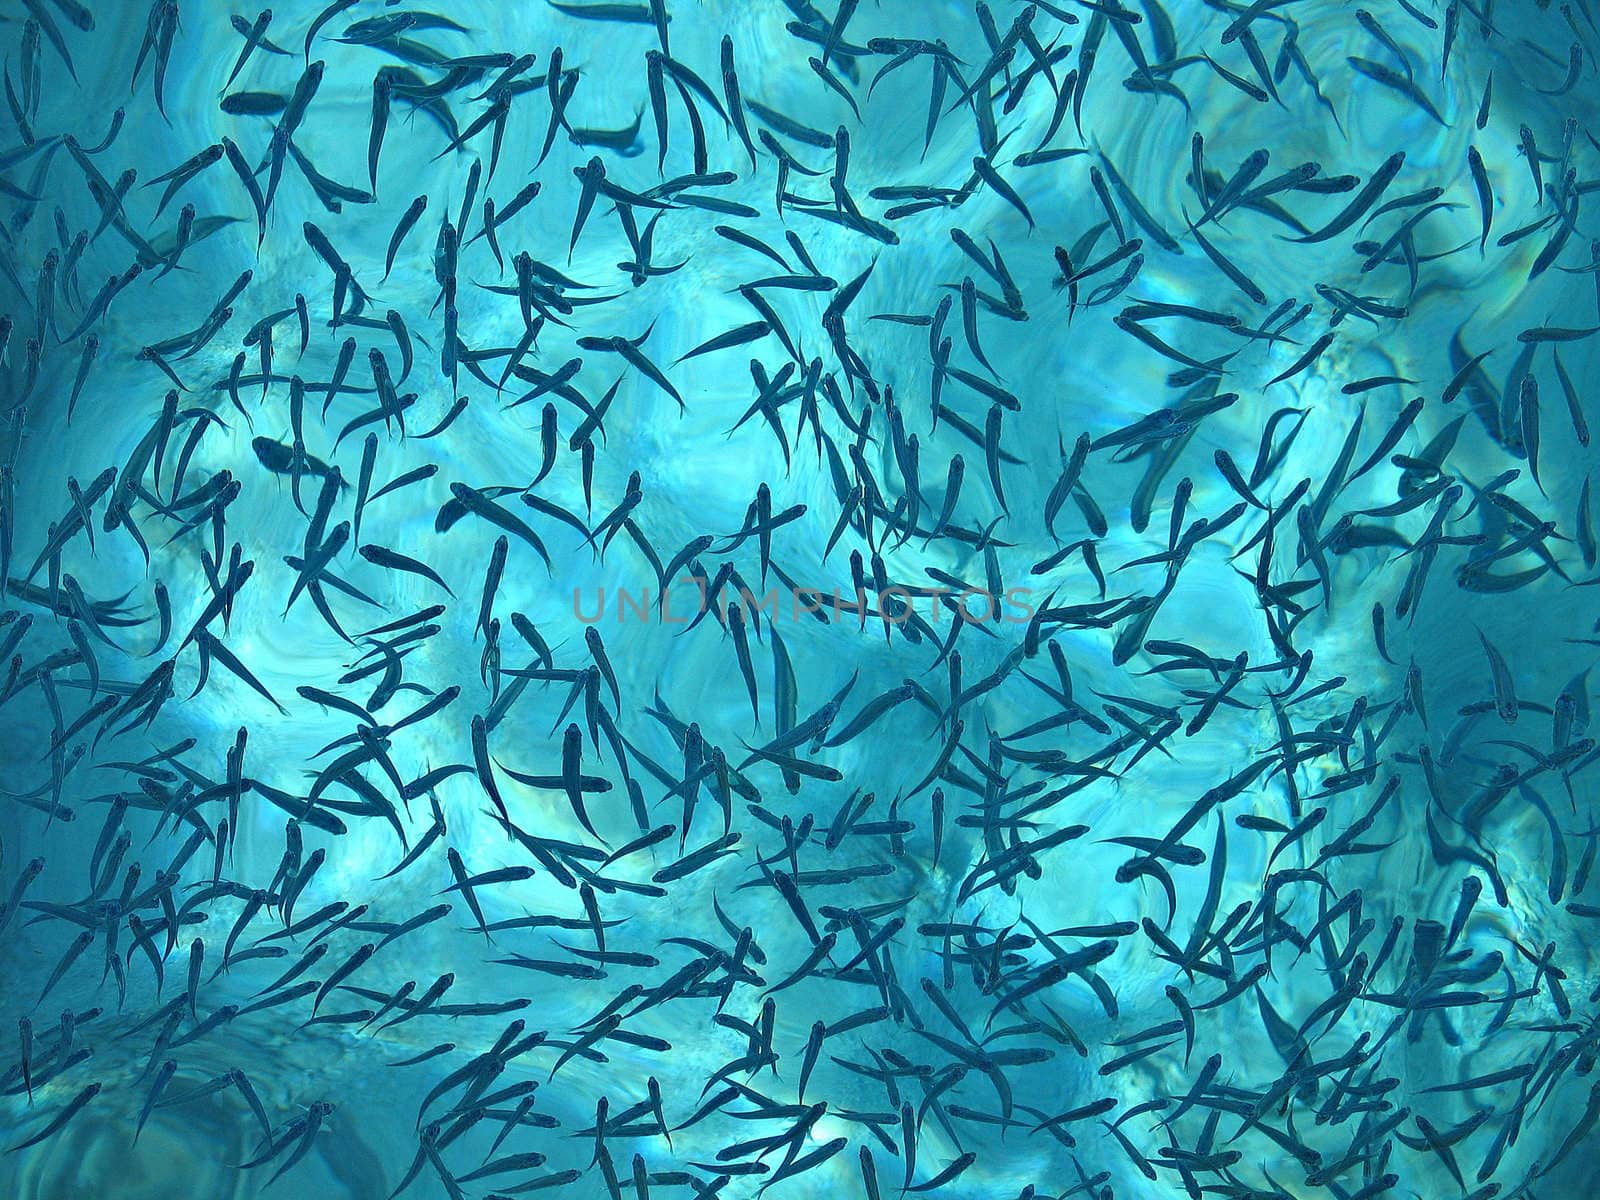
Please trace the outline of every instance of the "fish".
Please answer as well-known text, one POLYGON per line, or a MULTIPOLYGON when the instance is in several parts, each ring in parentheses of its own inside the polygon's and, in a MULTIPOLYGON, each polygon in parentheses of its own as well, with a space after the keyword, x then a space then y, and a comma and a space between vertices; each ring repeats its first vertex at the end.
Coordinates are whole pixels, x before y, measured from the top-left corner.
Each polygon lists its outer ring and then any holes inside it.
POLYGON ((1485 248, 1492 225, 1494 197, 1481 156, 1474 145, 1468 148, 1468 161, 1471 174, 1477 194, 1482 220, 1482 231, 1480 241, 1480 255, 1484 253, 1485 248))
POLYGON ((272 10, 262 10, 252 22, 245 22, 243 18, 235 15, 232 22, 235 29, 244 38, 244 44, 221 90, 225 92, 231 87, 255 50, 260 48, 279 53, 287 53, 267 42, 265 35, 273 16, 272 10))
POLYGON ((1429 98, 1411 78, 1380 63, 1356 56, 1347 56, 1347 61, 1351 67, 1364 76, 1403 95, 1440 125, 1446 125, 1445 121, 1429 98))
POLYGON ((7 1148, 6 1155, 18 1152, 48 1139, 59 1131, 101 1093, 104 1084, 97 1081, 89 1084, 81 1090, 36 1134, 7 1148))

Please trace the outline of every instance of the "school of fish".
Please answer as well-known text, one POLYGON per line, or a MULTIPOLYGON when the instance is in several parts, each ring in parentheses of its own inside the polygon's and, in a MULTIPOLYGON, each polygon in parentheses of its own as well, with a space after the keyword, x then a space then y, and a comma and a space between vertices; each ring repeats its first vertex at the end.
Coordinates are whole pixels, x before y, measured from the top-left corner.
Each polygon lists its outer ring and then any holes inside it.
POLYGON ((0 36, 0 1195, 8 1197, 833 1197, 1573 1200, 1591 1193, 1600 1146, 1600 821, 1590 675, 1600 642, 1591 420, 1600 348, 1600 15, 1588 0, 709 0, 287 3, 255 13, 187 0, 4 0, 0 36))

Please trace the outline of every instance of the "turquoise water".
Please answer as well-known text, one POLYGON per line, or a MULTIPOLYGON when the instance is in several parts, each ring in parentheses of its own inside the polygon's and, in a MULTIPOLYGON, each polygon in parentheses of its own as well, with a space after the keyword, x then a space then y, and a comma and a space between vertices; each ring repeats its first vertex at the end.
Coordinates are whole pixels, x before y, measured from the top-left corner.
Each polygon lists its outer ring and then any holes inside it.
POLYGON ((1583 6, 1234 5, 668 4, 659 139, 650 6, 461 5, 442 12, 358 2, 305 39, 321 9, 281 4, 231 84, 253 13, 41 1, 4 9, 11 124, 4 141, 6 642, 0 932, 0 1183, 15 1197, 497 1194, 820 1195, 1068 1196, 1580 1196, 1591 1171, 1594 964, 1589 685, 1596 625, 1588 434, 1600 309, 1592 204, 1600 33, 1583 6), (737 616, 698 614, 695 584, 729 566, 737 616), (218 147, 162 208, 160 175, 218 147), (394 84, 372 176, 375 78, 394 84), (921 592, 958 581, 976 621, 921 592), (834 608, 865 580, 870 617, 834 608), (427 207, 385 260, 416 197, 427 207))

